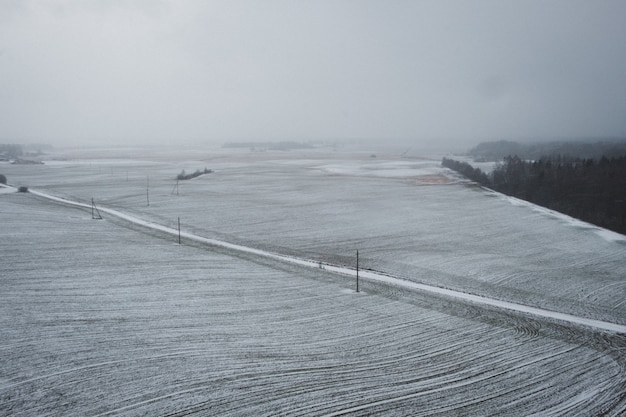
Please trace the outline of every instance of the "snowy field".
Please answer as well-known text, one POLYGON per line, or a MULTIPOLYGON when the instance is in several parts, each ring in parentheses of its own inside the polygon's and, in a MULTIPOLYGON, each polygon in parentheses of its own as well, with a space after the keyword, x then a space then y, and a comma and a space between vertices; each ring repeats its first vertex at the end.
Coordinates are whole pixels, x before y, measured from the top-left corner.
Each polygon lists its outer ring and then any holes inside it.
MULTIPOLYGON (((0 415, 619 415, 626 412, 625 335, 366 280, 356 295, 352 278, 323 269, 303 267, 260 256, 184 240, 181 246, 173 237, 103 213, 104 220, 92 220, 90 210, 58 204, 32 194, 2 192, 0 196, 1 247, 0 270, 0 415)), ((439 161, 343 152, 259 153, 215 150, 202 153, 119 156, 114 152, 98 159, 84 153, 34 166, 0 164, 0 170, 14 186, 26 185, 34 190, 119 211, 163 226, 176 227, 179 216, 183 231, 252 248, 335 265, 353 266, 355 251, 359 249, 361 267, 411 281, 617 324, 626 324, 626 238, 476 187, 439 166, 439 161), (206 167, 216 172, 176 184, 175 176, 184 168, 188 173, 206 167)))

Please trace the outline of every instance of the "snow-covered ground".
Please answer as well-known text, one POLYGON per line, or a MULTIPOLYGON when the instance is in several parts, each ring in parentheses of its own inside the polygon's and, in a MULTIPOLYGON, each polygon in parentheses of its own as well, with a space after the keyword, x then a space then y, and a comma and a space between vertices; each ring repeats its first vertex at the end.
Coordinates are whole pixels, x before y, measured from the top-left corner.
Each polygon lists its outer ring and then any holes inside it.
MULTIPOLYGON (((193 243, 202 243, 212 247, 216 246, 236 252, 255 255, 259 257, 268 258, 311 268, 319 268, 328 271, 346 275, 354 276, 356 280, 363 279, 381 282, 392 286, 427 292, 459 299, 465 302, 472 302, 480 305, 500 308, 533 315, 543 319, 554 319, 564 321, 570 324, 587 326, 597 330, 605 330, 610 332, 626 334, 626 325, 623 325, 581 317, 504 301, 428 285, 421 284, 397 278, 390 275, 369 270, 359 270, 359 266, 352 267, 329 264, 320 260, 313 260, 279 254, 196 235, 188 232, 182 232, 180 228, 176 229, 151 222, 108 208, 97 208, 94 202, 87 204, 53 196, 42 192, 31 190, 32 194, 66 205, 85 208, 92 211, 92 219, 102 220, 102 212, 153 231, 164 232, 170 235, 178 237, 179 244, 183 243, 182 238, 193 243)), ((621 235, 613 233, 610 238, 617 238, 621 235)), ((355 291, 360 292, 357 287, 355 291)))
POLYGON ((336 264, 353 264, 355 250, 360 250, 362 266, 413 281, 594 319, 626 324, 626 264, 626 240, 621 236, 459 181, 455 175, 440 167, 440 161, 377 157, 339 153, 262 153, 240 152, 233 156, 208 151, 194 162, 187 159, 164 162, 163 156, 134 165, 119 163, 107 166, 87 160, 67 161, 65 165, 26 167, 8 166, 7 178, 19 180, 21 185, 88 203, 94 198, 96 203, 174 228, 179 216, 184 230, 200 235, 269 251, 336 264), (206 167, 216 172, 188 181, 180 182, 177 189, 174 178, 183 169, 192 171, 206 167), (394 176, 389 172, 395 166, 402 175, 394 176), (336 174, 339 166, 344 166, 341 174, 336 174))
MULTIPOLYGON (((102 221, 91 220, 90 210, 52 203, 33 194, 0 194, 2 241, 0 309, 0 415, 165 415, 169 414, 226 415, 499 415, 589 415, 625 413, 624 335, 522 313, 369 280, 362 282, 363 293, 353 293, 354 279, 319 268, 306 268, 267 257, 187 240, 180 247, 174 238, 104 213, 102 221)), ((33 167, 0 166, 11 184, 89 203, 93 197, 98 205, 174 229, 180 216, 183 232, 270 252, 352 268, 356 248, 361 252, 361 267, 378 274, 616 324, 626 324, 624 238, 458 181, 435 162, 329 154, 250 155, 241 153, 165 162, 163 158, 137 163, 97 163, 64 161, 33 167), (177 196, 174 178, 182 169, 190 171, 206 166, 216 173, 179 183, 177 196)))

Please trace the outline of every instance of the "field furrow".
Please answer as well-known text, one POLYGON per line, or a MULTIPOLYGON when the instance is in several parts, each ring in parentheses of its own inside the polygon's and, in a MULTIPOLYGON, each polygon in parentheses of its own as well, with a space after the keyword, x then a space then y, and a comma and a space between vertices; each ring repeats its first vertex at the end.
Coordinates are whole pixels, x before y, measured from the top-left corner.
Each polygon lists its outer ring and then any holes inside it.
POLYGON ((0 416, 64 415, 107 416, 260 415, 396 415, 622 415, 626 407, 626 343, 623 335, 431 293, 410 290, 381 281, 365 281, 362 293, 355 294, 353 278, 330 271, 330 263, 352 268, 354 249, 359 248, 365 267, 432 285, 461 289, 494 298, 533 303, 575 315, 624 324, 624 310, 619 305, 623 268, 618 262, 624 243, 604 240, 520 206, 510 205, 465 185, 422 187, 400 180, 343 176, 328 178, 323 164, 306 163, 322 167, 300 171, 298 163, 262 163, 242 172, 236 163, 214 177, 206 176, 181 186, 181 196, 171 196, 171 184, 150 175, 155 188, 150 207, 137 207, 142 191, 132 192, 149 169, 165 174, 180 168, 156 164, 131 165, 128 183, 117 189, 110 184, 117 171, 79 165, 74 172, 88 174, 62 185, 65 165, 34 167, 40 174, 28 174, 33 188, 89 203, 92 193, 100 193, 103 209, 108 198, 116 210, 172 228, 181 209, 185 232, 244 245, 258 251, 324 261, 326 268, 306 267, 279 259, 191 241, 182 241, 105 215, 103 220, 92 220, 89 209, 52 203, 28 193, 0 194, 0 251, 0 416), (466 226, 442 207, 460 200, 467 206, 466 226), (526 230, 511 221, 520 214, 551 231, 526 230), (407 197, 408 201, 389 201, 378 186, 407 197), (493 227, 477 221, 480 212, 492 217, 493 227), (291 181, 277 181, 286 172, 294 172, 291 181), (590 261, 599 253, 602 263, 590 261), (500 236, 502 229, 515 236, 500 236), (554 251, 543 254, 554 243, 554 251))

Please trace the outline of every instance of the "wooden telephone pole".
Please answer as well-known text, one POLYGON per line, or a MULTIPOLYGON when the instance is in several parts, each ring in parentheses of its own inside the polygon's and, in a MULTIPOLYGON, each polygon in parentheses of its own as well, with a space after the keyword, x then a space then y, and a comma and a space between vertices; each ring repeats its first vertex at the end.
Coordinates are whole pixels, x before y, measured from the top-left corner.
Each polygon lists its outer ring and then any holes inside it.
POLYGON ((99 211, 96 206, 93 197, 91 200, 91 209, 92 219, 103 219, 99 211))
POLYGON ((356 254, 356 292, 358 293, 360 292, 359 285, 359 252, 357 249, 356 254))

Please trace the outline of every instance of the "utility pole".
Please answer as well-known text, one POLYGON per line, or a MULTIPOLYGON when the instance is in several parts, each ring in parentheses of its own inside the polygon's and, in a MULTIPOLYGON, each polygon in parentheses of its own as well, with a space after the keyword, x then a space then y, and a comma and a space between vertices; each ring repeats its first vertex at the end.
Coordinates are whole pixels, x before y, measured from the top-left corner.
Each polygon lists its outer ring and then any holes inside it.
POLYGON ((358 293, 360 292, 359 287, 359 252, 357 249, 356 254, 356 292, 358 293))
POLYGON ((101 216, 99 211, 96 206, 93 197, 91 200, 92 206, 91 204, 92 219, 102 219, 102 216, 101 216))
POLYGON ((181 243, 181 236, 180 221, 180 217, 178 217, 178 242, 180 246, 181 243))
POLYGON ((147 196, 147 206, 149 206, 149 175, 147 178, 147 179, 146 198, 147 196))

